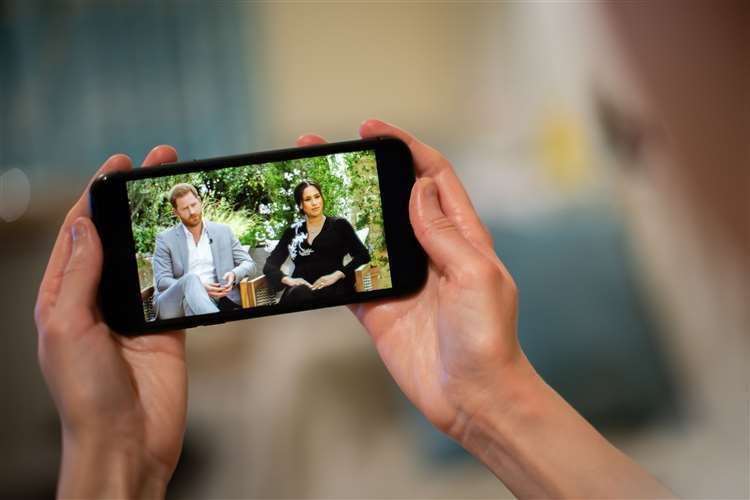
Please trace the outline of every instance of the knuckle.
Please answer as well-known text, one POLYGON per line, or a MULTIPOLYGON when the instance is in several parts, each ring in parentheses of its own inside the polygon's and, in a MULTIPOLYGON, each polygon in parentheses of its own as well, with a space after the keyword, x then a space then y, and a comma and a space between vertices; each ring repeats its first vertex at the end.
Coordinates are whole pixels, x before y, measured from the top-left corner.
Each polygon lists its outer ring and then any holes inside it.
POLYGON ((494 248, 494 238, 488 227, 485 223, 480 220, 479 224, 480 224, 481 231, 480 232, 484 239, 484 243, 490 247, 488 248, 494 248))
POLYGON ((51 343, 55 343, 64 333, 68 327, 67 322, 64 318, 60 318, 59 315, 54 315, 38 327, 40 345, 48 345, 51 343))
POLYGON ((500 293, 503 300, 508 302, 513 308, 517 307, 519 294, 518 287, 514 279, 506 269, 500 267, 500 278, 497 285, 500 287, 500 293))
POLYGON ((46 311, 44 307, 41 302, 37 301, 34 308, 34 319, 37 329, 41 329, 45 323, 46 317, 46 311))
POLYGON ((492 287, 497 282, 496 269, 487 263, 485 259, 478 259, 469 264, 458 267, 457 277, 461 286, 470 287, 478 287, 483 289, 492 287))
POLYGON ((426 237, 431 237, 455 229, 452 221, 445 216, 440 216, 440 217, 427 221, 424 225, 422 229, 422 235, 426 237))
POLYGON ((446 166, 452 169, 452 166, 448 159, 438 150, 431 146, 426 145, 424 146, 425 158, 428 164, 435 167, 440 166, 446 166))

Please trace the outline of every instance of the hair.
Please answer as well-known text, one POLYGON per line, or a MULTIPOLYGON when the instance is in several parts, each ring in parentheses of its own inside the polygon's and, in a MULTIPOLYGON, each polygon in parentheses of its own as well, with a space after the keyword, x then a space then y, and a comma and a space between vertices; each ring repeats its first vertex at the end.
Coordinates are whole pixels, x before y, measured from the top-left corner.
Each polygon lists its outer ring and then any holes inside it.
POLYGON ((172 206, 176 209, 176 200, 181 197, 189 193, 195 194, 196 198, 201 199, 195 187, 188 183, 178 183, 171 188, 168 194, 169 199, 172 206))
POLYGON ((295 204, 297 208, 300 213, 305 214, 301 207, 302 203, 303 193, 306 188, 311 186, 316 188, 320 194, 325 204, 325 198, 322 191, 321 187, 317 182, 310 180, 304 180, 297 185, 294 190, 294 196, 295 204))

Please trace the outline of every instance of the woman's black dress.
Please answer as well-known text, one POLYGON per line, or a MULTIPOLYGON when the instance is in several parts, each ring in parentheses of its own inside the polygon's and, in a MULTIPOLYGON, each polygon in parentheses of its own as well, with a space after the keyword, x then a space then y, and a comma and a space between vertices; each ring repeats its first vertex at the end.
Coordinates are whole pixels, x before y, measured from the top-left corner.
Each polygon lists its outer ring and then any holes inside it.
POLYGON ((274 250, 267 259, 263 271, 274 290, 286 289, 280 301, 286 304, 302 302, 322 297, 331 298, 354 293, 354 273, 356 268, 370 261, 369 252, 359 239, 353 228, 346 219, 334 217, 326 217, 320 232, 310 245, 307 240, 307 228, 304 220, 294 223, 285 231, 274 250), (306 286, 288 287, 280 282, 285 274, 280 270, 288 255, 294 263, 293 278, 302 278, 312 285, 319 277, 341 270, 345 276, 334 284, 315 291, 306 286), (343 257, 348 254, 352 257, 348 265, 343 265, 343 257))

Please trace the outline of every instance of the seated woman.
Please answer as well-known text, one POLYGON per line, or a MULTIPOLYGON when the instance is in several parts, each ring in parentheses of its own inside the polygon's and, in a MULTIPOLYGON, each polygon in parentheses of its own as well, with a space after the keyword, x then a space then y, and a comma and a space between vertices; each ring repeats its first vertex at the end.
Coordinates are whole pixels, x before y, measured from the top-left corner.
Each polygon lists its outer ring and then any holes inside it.
POLYGON ((263 271, 273 288, 277 290, 286 287, 279 303, 288 304, 302 303, 318 298, 332 298, 349 295, 354 292, 354 272, 356 268, 370 261, 369 252, 359 239, 350 223, 344 218, 324 216, 324 199, 321 188, 316 182, 302 181, 294 190, 295 204, 305 219, 296 222, 286 229, 277 245, 266 261, 263 271), (288 256, 294 263, 294 271, 290 277, 280 270, 288 256), (352 260, 344 266, 343 259, 348 254, 352 260))

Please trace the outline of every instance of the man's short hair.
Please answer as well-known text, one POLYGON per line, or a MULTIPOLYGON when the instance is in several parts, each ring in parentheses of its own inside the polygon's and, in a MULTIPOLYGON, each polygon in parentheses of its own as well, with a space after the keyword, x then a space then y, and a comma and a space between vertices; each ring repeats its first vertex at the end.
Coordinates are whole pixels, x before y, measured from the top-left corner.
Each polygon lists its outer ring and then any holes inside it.
POLYGON ((201 199, 195 187, 188 183, 178 183, 171 188, 168 195, 171 205, 176 209, 176 200, 181 197, 189 193, 195 194, 196 198, 201 199))

